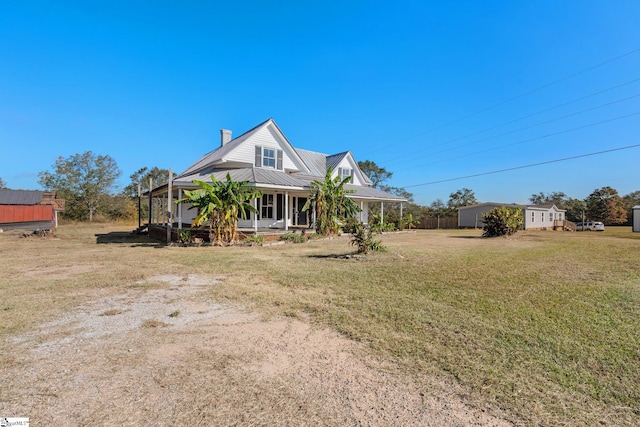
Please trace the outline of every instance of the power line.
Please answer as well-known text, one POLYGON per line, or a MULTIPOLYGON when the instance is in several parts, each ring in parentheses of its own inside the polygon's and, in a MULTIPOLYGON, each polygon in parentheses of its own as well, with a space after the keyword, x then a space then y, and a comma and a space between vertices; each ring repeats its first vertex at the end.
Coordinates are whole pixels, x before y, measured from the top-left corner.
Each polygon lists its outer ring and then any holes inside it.
POLYGON ((587 157, 593 156, 640 147, 640 144, 633 145, 606 150, 568 157, 559 159, 519 166, 487 172, 452 178, 407 186, 403 188, 409 188, 430 185, 447 182, 494 174, 539 166, 548 164, 555 163, 587 157))
MULTIPOLYGON (((588 72, 605 65, 636 53, 640 51, 640 47, 632 50, 589 67, 559 79, 543 85, 510 98, 455 119, 433 128, 398 141, 395 144, 399 144, 408 140, 431 133, 442 128, 461 121, 487 111, 540 91, 588 72)), ((388 148, 388 145, 377 150, 371 151, 373 152, 388 148)))
MULTIPOLYGON (((438 144, 430 146, 412 153, 424 151, 457 141, 508 125, 532 117, 584 100, 640 81, 640 78, 637 78, 578 98, 547 108, 543 109, 533 113, 487 128, 459 137, 453 138, 438 144)), ((452 148, 459 148, 476 143, 481 142, 518 131, 518 130, 515 131, 484 139, 467 144, 454 147, 452 148)), ((398 164, 400 161, 393 161, 386 164, 391 165, 398 164)), ((449 149, 445 149, 437 152, 435 154, 449 151, 449 149)), ((564 119, 569 116, 563 116, 564 119)), ((435 153, 430 153, 428 155, 432 155, 435 153)), ((608 104, 604 104, 603 106, 610 105, 608 104)), ((588 111, 589 110, 584 110, 581 112, 588 111)), ((579 114, 579 112, 574 114, 579 114)))
MULTIPOLYGON (((465 144, 460 145, 436 152, 430 154, 438 154, 455 149, 462 148, 479 143, 509 135, 536 127, 581 114, 592 111, 635 98, 639 97, 640 93, 631 96, 613 101, 593 107, 548 120, 540 122, 521 128, 517 129, 494 136, 488 137, 465 144)), ((491 148, 484 150, 467 154, 473 155, 502 148, 551 136, 602 124, 635 115, 640 113, 633 113, 631 114, 617 117, 573 128, 567 130, 559 131, 554 133, 528 139, 518 142, 491 148)), ((451 158, 429 163, 430 164, 456 159, 461 157, 461 156, 451 158)))

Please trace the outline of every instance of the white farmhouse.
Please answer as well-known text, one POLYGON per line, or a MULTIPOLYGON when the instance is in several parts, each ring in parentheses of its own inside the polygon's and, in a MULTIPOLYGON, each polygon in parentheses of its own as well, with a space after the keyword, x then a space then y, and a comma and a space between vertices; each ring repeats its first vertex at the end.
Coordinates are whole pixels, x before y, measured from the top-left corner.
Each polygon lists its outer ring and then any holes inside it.
POLYGON ((261 191, 262 197, 254 202, 258 215, 251 213, 250 217, 239 221, 238 227, 256 230, 266 228, 287 230, 291 227, 309 227, 313 224, 312 211, 302 209, 309 197, 311 183, 315 180, 323 180, 329 168, 333 169, 333 176, 350 177, 351 181, 344 187, 352 191, 348 196, 356 202, 361 209, 358 220, 368 223, 368 210, 370 202, 379 204, 384 215, 384 202, 403 203, 405 198, 373 188, 370 180, 359 168, 357 162, 349 151, 329 155, 318 152, 295 148, 271 118, 233 139, 230 130, 222 129, 220 146, 198 159, 184 171, 173 178, 169 184, 155 188, 151 193, 153 204, 166 207, 153 210, 155 217, 149 222, 177 224, 178 228, 191 223, 197 213, 186 204, 175 205, 166 200, 176 200, 183 197, 183 191, 197 188, 193 180, 210 182, 212 174, 218 181, 225 180, 228 173, 233 181, 247 181, 247 185, 261 191), (171 209, 171 221, 167 219, 167 209, 171 209))

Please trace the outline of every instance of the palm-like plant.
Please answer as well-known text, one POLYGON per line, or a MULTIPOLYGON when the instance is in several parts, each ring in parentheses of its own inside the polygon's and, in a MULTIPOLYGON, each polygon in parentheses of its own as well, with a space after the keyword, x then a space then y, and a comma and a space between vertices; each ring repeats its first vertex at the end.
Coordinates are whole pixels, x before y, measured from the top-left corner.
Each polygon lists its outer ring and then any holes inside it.
POLYGON ((209 222, 209 239, 212 244, 230 245, 237 241, 237 223, 239 215, 246 220, 248 211, 257 213, 257 209, 251 204, 251 200, 261 197, 261 193, 253 191, 247 186, 248 181, 233 181, 228 172, 225 181, 218 181, 212 173, 211 178, 211 183, 197 180, 192 181, 201 188, 190 191, 185 189, 185 197, 175 203, 192 203, 190 209, 197 209, 198 213, 193 222, 192 226, 200 226, 205 223, 209 222))
POLYGON ((339 176, 332 178, 333 167, 327 170, 324 180, 314 180, 311 184, 311 195, 302 210, 307 210, 313 205, 315 209, 316 232, 323 235, 336 234, 344 223, 345 218, 354 217, 360 210, 359 206, 350 198, 346 195, 355 191, 343 188, 350 180, 350 176, 343 179, 339 176))

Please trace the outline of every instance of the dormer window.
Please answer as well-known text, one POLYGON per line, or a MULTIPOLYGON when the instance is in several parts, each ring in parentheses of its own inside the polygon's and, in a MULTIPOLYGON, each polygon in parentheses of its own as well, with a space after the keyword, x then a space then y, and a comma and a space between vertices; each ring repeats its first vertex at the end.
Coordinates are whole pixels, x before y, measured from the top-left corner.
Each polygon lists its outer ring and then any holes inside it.
POLYGON ((272 168, 279 170, 283 170, 283 151, 278 149, 260 146, 255 146, 255 167, 272 168))
POLYGON ((264 148, 263 151, 262 167, 268 167, 275 168, 275 164, 276 160, 275 155, 275 151, 274 149, 264 148))
MULTIPOLYGON (((338 176, 340 177, 341 181, 345 179, 346 178, 351 178, 353 175, 353 169, 347 168, 338 168, 338 176)), ((352 179, 349 181, 351 182, 354 180, 352 179)))

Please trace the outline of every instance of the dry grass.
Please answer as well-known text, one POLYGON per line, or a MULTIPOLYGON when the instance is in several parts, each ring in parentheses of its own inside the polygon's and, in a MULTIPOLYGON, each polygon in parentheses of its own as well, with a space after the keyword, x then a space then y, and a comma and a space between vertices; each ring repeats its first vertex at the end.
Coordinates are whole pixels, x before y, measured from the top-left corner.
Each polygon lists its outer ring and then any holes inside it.
POLYGON ((354 251, 347 238, 311 241, 302 245, 284 245, 261 248, 169 248, 142 238, 132 239, 109 225, 96 226, 76 225, 61 228, 54 239, 17 239, 0 236, 0 255, 5 263, 0 283, 0 345, 6 346, 5 338, 28 332, 86 302, 103 296, 160 285, 143 281, 148 275, 193 272, 227 279, 207 292, 214 301, 239 303, 257 308, 262 314, 302 318, 324 325, 368 346, 373 354, 411 373, 419 384, 434 376, 459 383, 473 403, 505 410, 509 419, 519 424, 562 425, 636 425, 640 419, 640 266, 639 259, 640 235, 629 230, 609 228, 605 233, 565 233, 543 232, 520 233, 510 239, 480 239, 477 231, 428 231, 383 235, 388 252, 357 259, 339 258, 354 251))

